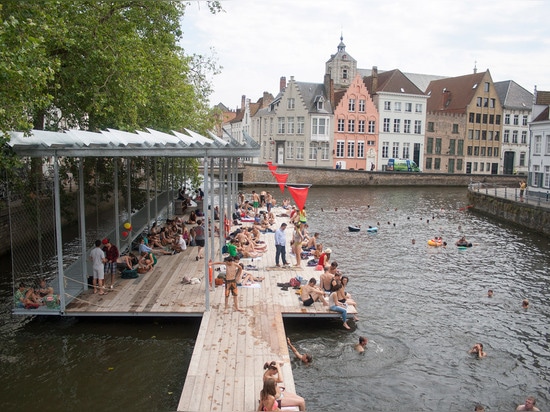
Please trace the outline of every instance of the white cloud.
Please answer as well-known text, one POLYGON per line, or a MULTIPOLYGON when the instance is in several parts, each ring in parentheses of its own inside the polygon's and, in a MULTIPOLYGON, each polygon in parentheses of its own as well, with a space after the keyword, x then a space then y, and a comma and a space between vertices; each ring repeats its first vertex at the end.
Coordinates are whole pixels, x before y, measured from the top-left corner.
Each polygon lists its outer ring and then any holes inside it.
POLYGON ((221 102, 232 108, 239 105, 243 94, 255 101, 266 91, 277 94, 280 76, 294 76, 298 81, 323 82, 325 63, 336 51, 342 32, 347 52, 357 60, 359 68, 369 68, 375 65, 382 69, 398 68, 402 71, 456 76, 471 73, 476 61, 478 70, 490 69, 494 81, 513 80, 532 92, 535 83, 539 90, 550 90, 550 79, 547 74, 550 63, 549 26, 545 20, 550 13, 550 2, 535 0, 483 0, 437 0, 429 1, 391 0, 383 2, 368 0, 231 0, 221 2, 226 12, 211 16, 206 6, 193 2, 188 8, 183 22, 184 32, 183 45, 187 52, 207 54, 212 46, 224 71, 213 79, 215 91, 211 98, 212 105, 221 102))

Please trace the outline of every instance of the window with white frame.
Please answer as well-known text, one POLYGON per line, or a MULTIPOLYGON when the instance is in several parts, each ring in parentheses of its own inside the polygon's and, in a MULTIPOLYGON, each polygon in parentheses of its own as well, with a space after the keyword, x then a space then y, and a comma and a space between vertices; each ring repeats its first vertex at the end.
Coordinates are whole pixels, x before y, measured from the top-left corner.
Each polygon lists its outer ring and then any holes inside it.
POLYGON ((504 130, 503 139, 503 143, 509 143, 510 130, 504 130))
POLYGON ((327 142, 322 142, 320 146, 321 154, 321 160, 329 160, 329 143, 327 142))
POLYGON ((388 111, 391 110, 391 101, 385 101, 384 104, 384 110, 388 111))
POLYGON ((393 132, 396 133, 400 133, 400 119, 394 119, 393 132))
POLYGON ((394 111, 399 112, 401 112, 401 102, 395 102, 394 105, 394 111))
POLYGON ((364 154, 365 142, 363 141, 358 141, 357 144, 357 158, 364 158, 364 154))
POLYGON ((418 113, 422 113, 422 104, 415 104, 415 112, 418 113))
POLYGON ((305 120, 303 116, 298 116, 297 119, 297 128, 296 133, 299 134, 304 134, 305 130, 305 120))
POLYGON ((359 102, 359 112, 360 112, 364 113, 365 111, 365 101, 364 99, 360 99, 359 102))
POLYGON ((519 165, 520 166, 525 166, 526 154, 526 152, 520 152, 519 165))
POLYGON ((355 155, 355 142, 353 141, 348 141, 347 148, 347 157, 349 158, 353 158, 355 155))
POLYGON ((514 115, 513 124, 515 125, 519 125, 519 115, 517 114, 514 115))
POLYGON ((304 157, 305 143, 302 141, 296 143, 296 160, 304 160, 304 157))
POLYGON ((534 149, 533 154, 535 155, 539 155, 541 154, 542 146, 542 137, 541 135, 538 135, 534 136, 534 146, 533 144, 534 149))
POLYGON ((340 132, 344 132, 345 130, 345 119, 338 119, 337 124, 337 131, 340 132))
POLYGON ((355 112, 355 99, 351 99, 351 97, 348 101, 348 111, 351 112, 355 112))
POLYGON ((390 132, 390 119, 388 118, 384 118, 383 123, 383 131, 386 132, 390 132))
POLYGON ((522 124, 523 126, 527 126, 528 121, 528 117, 527 115, 523 115, 522 120, 522 124))
POLYGON ((269 132, 270 135, 274 135, 273 134, 274 118, 272 117, 270 117, 269 132))
POLYGON ((511 124, 510 123, 510 114, 505 114, 504 124, 507 125, 511 124))
POLYGON ((522 131, 521 139, 521 143, 524 144, 528 143, 527 142, 527 131, 522 131))
POLYGON ((405 103, 405 112, 412 112, 412 103, 405 103))
POLYGON ((286 148, 285 152, 286 156, 286 159, 293 159, 294 157, 294 142, 292 141, 286 141, 286 148))
POLYGON ((546 150, 545 154, 548 155, 550 154, 550 135, 547 135, 546 138, 546 150))
POLYGON ((287 134, 294 134, 295 132, 295 130, 294 117, 287 117, 287 134))
POLYGON ((393 142, 392 153, 392 157, 395 158, 399 158, 399 142, 393 142))
POLYGON ((538 187, 540 184, 540 178, 541 180, 540 173, 540 166, 538 165, 533 165, 533 185, 534 187, 538 187))
POLYGON ((382 158, 388 158, 389 156, 389 142, 383 142, 382 145, 382 158))
POLYGON ((336 157, 339 158, 343 158, 344 156, 344 146, 345 142, 340 140, 336 142, 336 157))
POLYGON ((375 121, 373 120, 369 120, 368 125, 368 133, 370 134, 374 134, 375 132, 375 121))
POLYGON ((421 134, 422 132, 422 121, 420 120, 415 120, 414 131, 415 134, 421 134))
POLYGON ((287 109, 289 109, 291 110, 295 108, 295 98, 288 98, 287 103, 287 109))
POLYGON ((353 119, 348 119, 348 132, 350 133, 354 133, 355 131, 355 120, 353 119))
POLYGON ((406 133, 411 133, 411 120, 409 119, 405 119, 404 122, 404 128, 403 132, 406 133))
POLYGON ((544 178, 544 182, 543 184, 545 188, 549 188, 550 186, 550 166, 545 166, 544 178))
POLYGON ((316 160, 317 158, 319 148, 320 149, 316 142, 314 143, 310 143, 309 148, 309 160, 316 160))
POLYGON ((518 130, 514 130, 512 133, 512 143, 517 144, 518 142, 518 130))
POLYGON ((365 120, 358 120, 358 133, 365 133, 365 120))
POLYGON ((404 143, 403 144, 403 154, 402 158, 405 159, 409 159, 410 157, 410 143, 406 142, 404 143))
POLYGON ((327 117, 312 117, 312 131, 311 135, 317 137, 328 137, 329 135, 329 118, 327 117))
POLYGON ((278 134, 284 134, 285 132, 285 118, 283 117, 278 117, 278 134))
POLYGON ((263 135, 267 135, 267 128, 268 130, 267 123, 267 118, 264 118, 263 134, 263 135))

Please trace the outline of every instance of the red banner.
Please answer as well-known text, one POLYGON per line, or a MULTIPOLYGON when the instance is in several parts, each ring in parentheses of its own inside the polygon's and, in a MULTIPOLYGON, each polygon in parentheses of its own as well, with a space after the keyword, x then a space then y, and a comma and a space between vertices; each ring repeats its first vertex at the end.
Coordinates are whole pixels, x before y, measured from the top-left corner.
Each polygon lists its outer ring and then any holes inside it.
POLYGON ((287 186, 288 189, 297 206, 299 210, 303 210, 304 207, 307 199, 309 187, 302 187, 298 188, 298 187, 287 186))
POLYGON ((283 192, 284 194, 284 188, 289 174, 287 173, 281 173, 273 172, 272 170, 272 173, 275 178, 279 184, 279 186, 282 194, 283 192))
POLYGON ((267 165, 270 171, 273 172, 276 170, 277 170, 277 165, 269 164, 267 165))

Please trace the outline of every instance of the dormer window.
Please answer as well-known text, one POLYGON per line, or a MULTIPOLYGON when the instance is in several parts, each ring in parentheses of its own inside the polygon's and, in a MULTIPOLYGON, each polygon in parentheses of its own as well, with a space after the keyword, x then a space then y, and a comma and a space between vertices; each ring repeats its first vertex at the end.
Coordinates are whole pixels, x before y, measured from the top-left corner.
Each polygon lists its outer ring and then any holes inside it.
POLYGON ((315 100, 315 106, 318 111, 323 110, 324 106, 324 100, 325 100, 323 96, 317 96, 315 100))

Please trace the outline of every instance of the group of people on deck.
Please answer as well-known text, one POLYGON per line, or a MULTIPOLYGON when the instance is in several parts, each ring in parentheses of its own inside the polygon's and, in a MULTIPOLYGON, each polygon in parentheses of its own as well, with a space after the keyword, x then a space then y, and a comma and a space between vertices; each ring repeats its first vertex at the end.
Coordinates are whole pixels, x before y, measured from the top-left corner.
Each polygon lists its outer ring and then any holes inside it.
POLYGON ((58 295, 54 294, 54 289, 47 282, 45 278, 41 278, 34 287, 30 287, 24 282, 19 283, 18 287, 14 294, 15 306, 16 308, 35 309, 44 306, 50 309, 55 309, 59 307, 60 300, 58 295))

